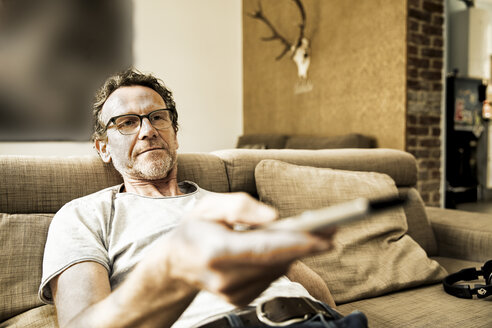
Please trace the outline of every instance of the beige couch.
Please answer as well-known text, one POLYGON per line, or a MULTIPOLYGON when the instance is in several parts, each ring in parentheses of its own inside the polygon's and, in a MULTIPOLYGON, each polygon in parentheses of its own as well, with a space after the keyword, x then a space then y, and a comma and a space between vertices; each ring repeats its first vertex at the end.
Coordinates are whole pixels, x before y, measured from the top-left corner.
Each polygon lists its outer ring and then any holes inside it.
POLYGON ((298 135, 274 134, 245 134, 238 137, 236 148, 259 149, 329 149, 352 148, 374 148, 378 145, 376 139, 373 137, 357 133, 349 133, 344 135, 324 136, 298 135))
MULTIPOLYGON (((415 159, 407 153, 385 149, 283 150, 249 150, 237 149, 207 153, 192 153, 179 155, 179 180, 193 180, 206 189, 218 192, 245 191, 282 208, 281 212, 300 210, 308 197, 313 199, 336 188, 333 200, 342 194, 339 182, 349 182, 348 192, 365 190, 372 180, 396 186, 399 192, 407 192, 413 197, 404 209, 390 218, 402 218, 405 230, 408 221, 408 233, 397 238, 384 238, 390 244, 404 241, 417 253, 397 255, 390 266, 381 266, 385 271, 377 273, 358 270, 372 261, 385 261, 387 257, 376 251, 360 255, 356 267, 346 267, 347 263, 338 261, 356 257, 365 247, 345 249, 341 260, 336 258, 336 252, 304 260, 312 269, 322 277, 334 294, 340 311, 345 315, 358 308, 368 316, 370 327, 492 327, 492 299, 470 300, 456 298, 445 293, 439 281, 446 272, 441 267, 453 272, 464 267, 479 266, 492 257, 492 216, 424 207, 415 189, 417 171, 415 159), (389 280, 422 265, 429 274, 429 281, 413 281, 413 274, 404 275, 405 283, 395 284, 389 280), (291 193, 285 195, 275 187, 285 188, 282 184, 292 180, 295 184, 287 187, 302 190, 302 194, 291 193), (317 183, 315 192, 311 194, 305 186, 317 183), (378 288, 370 291, 366 287, 377 281, 378 288), (293 197, 288 202, 289 209, 282 201, 288 196, 293 197), (276 159, 282 162, 263 161, 259 164, 262 159, 276 159), (289 174, 288 178, 279 178, 277 174, 289 174), (352 179, 361 179, 359 187, 352 179), (427 255, 441 264, 428 260, 427 255), (297 198, 302 203, 295 205, 297 198)), ((40 280, 43 249, 48 227, 53 214, 67 201, 121 182, 120 178, 112 167, 104 164, 96 157, 38 157, 0 156, 0 231, 0 327, 55 327, 56 318, 54 308, 38 301, 37 291, 40 280)), ((339 234, 345 238, 371 231, 373 226, 386 225, 386 219, 368 219, 361 231, 360 226, 348 227, 339 234)), ((371 242, 384 234, 371 238, 359 238, 358 242, 371 242)), ((399 229, 392 227, 389 234, 399 229)))

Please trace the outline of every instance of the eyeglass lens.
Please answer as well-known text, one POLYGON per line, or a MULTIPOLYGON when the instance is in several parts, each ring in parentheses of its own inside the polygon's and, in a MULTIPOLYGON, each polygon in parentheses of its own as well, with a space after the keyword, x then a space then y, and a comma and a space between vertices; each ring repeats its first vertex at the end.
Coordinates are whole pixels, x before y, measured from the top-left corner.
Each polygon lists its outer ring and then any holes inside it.
POLYGON ((119 117, 115 119, 114 123, 119 132, 123 134, 132 134, 137 133, 140 128, 141 122, 144 117, 147 117, 154 128, 159 129, 165 129, 170 127, 172 123, 170 119, 169 114, 167 110, 158 110, 146 115, 141 116, 133 114, 124 115, 119 117))

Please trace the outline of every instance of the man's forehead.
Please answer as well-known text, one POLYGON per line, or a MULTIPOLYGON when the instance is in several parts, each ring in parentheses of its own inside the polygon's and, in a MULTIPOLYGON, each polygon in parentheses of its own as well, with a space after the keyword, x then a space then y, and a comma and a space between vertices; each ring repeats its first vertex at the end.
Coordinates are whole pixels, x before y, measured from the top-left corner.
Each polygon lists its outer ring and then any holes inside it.
POLYGON ((109 119, 109 117, 122 114, 135 112, 136 113, 147 109, 152 110, 158 108, 165 108, 167 107, 161 96, 154 90, 148 87, 142 86, 126 86, 116 89, 108 98, 102 108, 102 117, 109 119))

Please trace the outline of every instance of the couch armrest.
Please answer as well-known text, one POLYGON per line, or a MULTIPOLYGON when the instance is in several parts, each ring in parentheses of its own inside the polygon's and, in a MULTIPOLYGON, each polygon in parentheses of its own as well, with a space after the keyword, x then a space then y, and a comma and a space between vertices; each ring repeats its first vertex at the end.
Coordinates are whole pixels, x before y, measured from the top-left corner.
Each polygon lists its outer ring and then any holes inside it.
POLYGON ((449 257, 472 261, 483 262, 492 259, 492 215, 431 207, 426 207, 426 211, 436 238, 439 256, 449 257))

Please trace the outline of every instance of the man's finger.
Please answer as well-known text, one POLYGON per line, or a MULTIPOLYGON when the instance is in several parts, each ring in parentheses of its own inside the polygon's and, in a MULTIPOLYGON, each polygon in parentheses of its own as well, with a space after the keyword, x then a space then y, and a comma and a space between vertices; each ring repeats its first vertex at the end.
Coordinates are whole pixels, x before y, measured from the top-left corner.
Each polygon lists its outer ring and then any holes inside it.
POLYGON ((270 266, 277 263, 279 264, 290 262, 304 256, 332 249, 333 245, 331 238, 324 238, 300 232, 268 231, 259 230, 226 234, 224 244, 228 245, 227 251, 222 254, 217 254, 212 263, 213 266, 227 265, 232 263, 239 264, 239 263, 270 266))
POLYGON ((245 193, 231 193, 227 194, 215 194, 207 196, 201 200, 189 215, 192 218, 222 222, 230 226, 237 224, 253 225, 253 226, 262 224, 273 221, 277 218, 277 211, 271 207, 260 202, 245 193))

